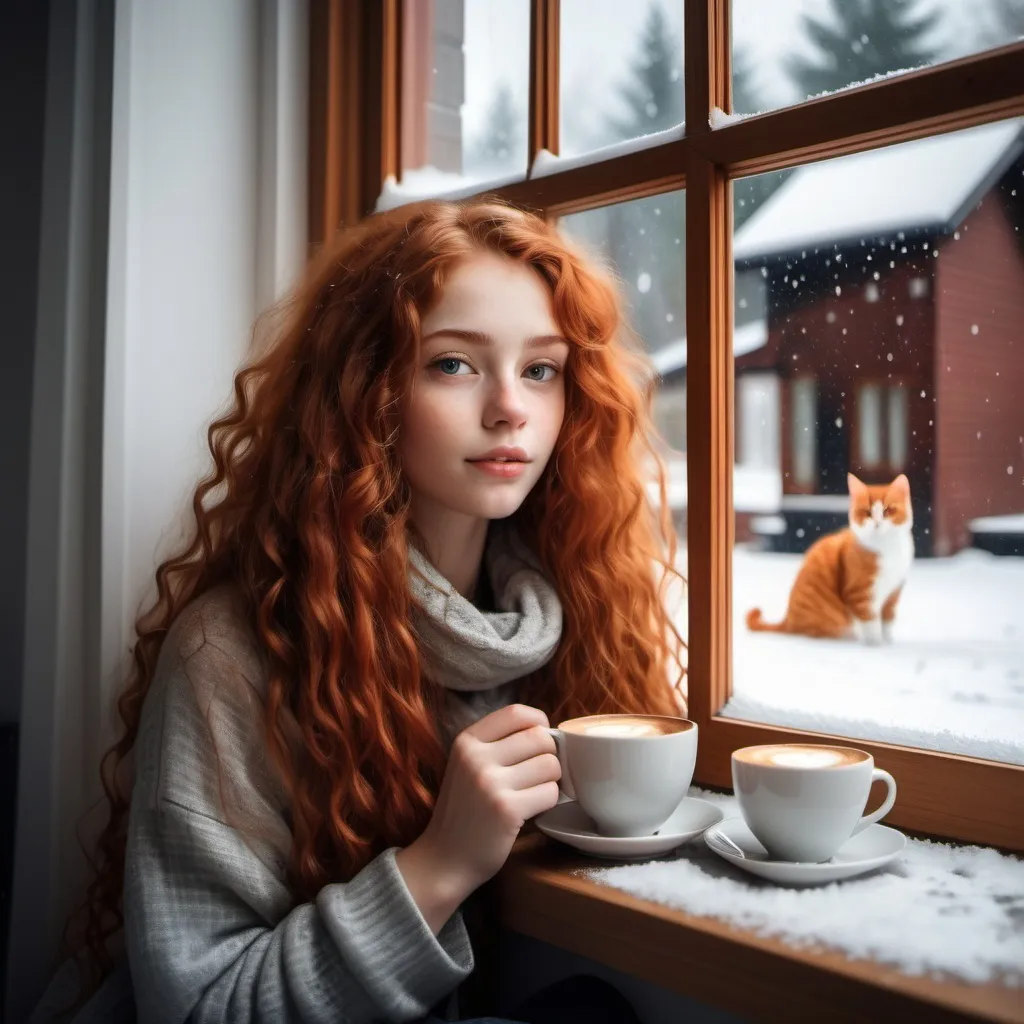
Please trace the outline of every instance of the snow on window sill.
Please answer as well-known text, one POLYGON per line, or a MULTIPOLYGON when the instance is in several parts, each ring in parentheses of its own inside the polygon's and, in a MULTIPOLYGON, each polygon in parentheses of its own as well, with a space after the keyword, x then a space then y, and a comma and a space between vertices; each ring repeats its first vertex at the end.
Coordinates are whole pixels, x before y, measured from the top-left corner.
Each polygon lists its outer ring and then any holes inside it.
POLYGON ((500 177, 474 177, 452 172, 441 171, 430 165, 404 171, 401 182, 397 182, 393 175, 387 176, 375 207, 376 213, 390 210, 411 202, 430 199, 451 200, 465 198, 509 185, 521 183, 525 178, 522 173, 500 177))
POLYGON ((669 129, 606 146, 573 157, 560 157, 544 149, 538 153, 528 175, 520 173, 496 177, 472 176, 440 170, 430 165, 403 171, 400 182, 391 174, 385 180, 375 206, 376 213, 391 210, 408 203, 429 199, 454 200, 468 197, 525 181, 544 177, 655 147, 683 138, 686 125, 680 124, 669 129))
MULTIPOLYGON (((1001 982, 1015 988, 1024 986, 1024 940, 1015 924, 1015 908, 1024 889, 1024 860, 984 847, 954 845, 910 838, 900 859, 886 868, 849 881, 805 889, 771 886, 723 863, 700 839, 683 845, 672 858, 631 865, 585 868, 583 873, 593 881, 693 915, 720 920, 762 936, 777 938, 798 950, 809 946, 836 949, 855 959, 890 965, 911 978, 939 974, 973 983, 1001 982)), ((688 795, 721 805, 727 818, 740 816, 735 797, 692 787, 688 795)))
POLYGON ((751 117, 757 116, 765 112, 747 113, 727 113, 722 108, 715 106, 711 111, 709 118, 709 127, 713 129, 720 129, 740 122, 751 117))
POLYGON ((681 124, 668 129, 613 144, 570 157, 558 156, 547 150, 541 150, 535 158, 530 175, 531 180, 556 174, 564 171, 656 147, 672 141, 678 141, 685 136, 685 124, 681 124))

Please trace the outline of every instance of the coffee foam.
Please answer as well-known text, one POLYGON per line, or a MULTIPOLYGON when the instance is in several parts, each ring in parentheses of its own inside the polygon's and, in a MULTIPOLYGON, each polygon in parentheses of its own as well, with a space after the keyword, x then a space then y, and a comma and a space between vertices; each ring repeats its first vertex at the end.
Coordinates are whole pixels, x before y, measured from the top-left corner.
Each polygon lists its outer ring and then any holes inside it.
POLYGON ((621 715, 608 715, 589 718, 571 720, 560 725, 563 731, 584 735, 593 736, 639 738, 668 735, 684 731, 686 725, 684 721, 667 718, 621 715))
POLYGON ((769 745, 750 748, 736 752, 737 759, 747 763, 770 766, 813 769, 836 767, 860 763, 867 759, 864 753, 850 749, 834 747, 807 745, 769 745))

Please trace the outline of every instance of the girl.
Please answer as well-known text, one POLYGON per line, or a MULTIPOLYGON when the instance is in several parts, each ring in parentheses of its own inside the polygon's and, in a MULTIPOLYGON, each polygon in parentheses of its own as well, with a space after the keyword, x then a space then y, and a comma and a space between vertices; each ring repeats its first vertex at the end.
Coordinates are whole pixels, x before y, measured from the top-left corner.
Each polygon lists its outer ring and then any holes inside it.
POLYGON ((665 611, 663 588, 674 573, 675 547, 640 358, 623 345, 619 303, 611 284, 542 220, 498 203, 478 202, 428 203, 372 218, 323 249, 284 308, 273 344, 235 379, 233 410, 209 429, 214 470, 195 490, 192 541, 156 571, 157 601, 138 621, 132 675, 118 705, 125 735, 104 759, 103 777, 110 810, 77 944, 82 984, 79 1020, 137 1016, 140 1022, 431 1020, 475 963, 460 906, 503 865, 524 822, 556 804, 560 772, 547 723, 598 712, 681 713, 683 643, 665 611), (657 469, 663 511, 656 521, 648 503, 644 466, 657 469))

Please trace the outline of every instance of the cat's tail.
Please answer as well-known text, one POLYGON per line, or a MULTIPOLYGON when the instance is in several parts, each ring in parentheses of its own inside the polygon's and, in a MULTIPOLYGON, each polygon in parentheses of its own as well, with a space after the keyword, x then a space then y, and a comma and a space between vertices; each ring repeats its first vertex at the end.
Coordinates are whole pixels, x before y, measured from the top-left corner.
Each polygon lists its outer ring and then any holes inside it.
POLYGON ((750 610, 747 614, 746 619, 747 628, 751 631, 786 632, 786 626, 785 621, 778 623, 768 623, 763 619, 761 610, 758 608, 750 610))

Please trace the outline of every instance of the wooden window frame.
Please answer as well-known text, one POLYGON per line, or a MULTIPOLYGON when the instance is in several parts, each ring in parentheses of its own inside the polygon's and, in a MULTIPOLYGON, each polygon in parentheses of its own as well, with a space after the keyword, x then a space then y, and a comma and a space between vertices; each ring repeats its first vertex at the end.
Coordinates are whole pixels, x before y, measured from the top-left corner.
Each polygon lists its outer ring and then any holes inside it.
MULTIPOLYGON (((690 715, 701 730, 695 782, 731 789, 730 751, 749 744, 812 741, 851 742, 847 737, 724 718, 719 714, 732 692, 731 557, 734 540, 732 477, 734 438, 732 331, 731 179, 880 147, 1024 114, 1024 41, 710 129, 711 109, 731 110, 730 0, 686 0, 684 24, 686 136, 650 148, 491 190, 509 201, 551 217, 686 188, 688 440, 689 678, 690 715)), ((401 0, 311 0, 310 243, 314 247, 338 227, 370 214, 386 176, 400 169, 401 0)), ((887 820, 911 832, 1024 851, 1024 766, 858 739, 854 742, 897 778, 901 794, 887 820)), ((529 160, 542 148, 558 153, 559 0, 531 0, 529 160)))

